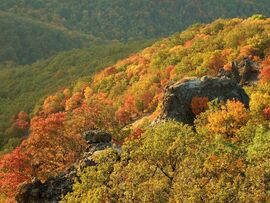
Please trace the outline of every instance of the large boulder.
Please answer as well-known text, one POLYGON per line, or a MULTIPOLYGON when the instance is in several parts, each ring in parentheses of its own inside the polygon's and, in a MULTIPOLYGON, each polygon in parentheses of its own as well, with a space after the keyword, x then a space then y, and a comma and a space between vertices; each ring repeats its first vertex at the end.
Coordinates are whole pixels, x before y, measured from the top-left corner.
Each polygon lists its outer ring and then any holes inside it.
POLYGON ((205 76, 200 79, 196 78, 189 78, 182 81, 177 82, 167 87, 164 95, 162 111, 156 122, 163 120, 173 119, 174 120, 188 124, 193 124, 195 117, 194 113, 192 112, 191 105, 192 99, 195 97, 207 97, 209 101, 216 99, 220 101, 232 100, 233 99, 241 101, 247 109, 249 106, 249 97, 241 86, 231 79, 224 77, 220 78, 214 77, 209 77, 205 76))

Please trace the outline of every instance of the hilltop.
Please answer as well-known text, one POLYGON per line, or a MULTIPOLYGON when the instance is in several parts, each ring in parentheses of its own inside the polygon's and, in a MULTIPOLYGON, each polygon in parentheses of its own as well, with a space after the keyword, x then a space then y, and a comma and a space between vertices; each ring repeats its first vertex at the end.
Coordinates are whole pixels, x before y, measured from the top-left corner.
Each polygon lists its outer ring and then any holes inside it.
POLYGON ((86 33, 103 40, 128 40, 152 38, 168 35, 182 30, 192 24, 209 22, 218 18, 246 17, 256 13, 260 13, 265 15, 269 15, 270 2, 267 0, 209 0, 205 1, 199 0, 164 0, 160 1, 156 0, 113 0, 76 0, 57 1, 51 0, 2 0, 0 10, 5 11, 55 25, 86 33))
MULTIPOLYGON (((1 29, 0 38, 0 65, 5 62, 5 64, 11 66, 15 64, 29 64, 34 62, 40 59, 45 59, 50 57, 62 51, 67 51, 76 48, 80 48, 90 46, 89 37, 83 34, 76 32, 72 32, 64 28, 60 28, 56 26, 54 26, 31 19, 18 16, 4 12, 0 12, 0 31, 1 29)), ((91 43, 95 42, 93 39, 91 43)))

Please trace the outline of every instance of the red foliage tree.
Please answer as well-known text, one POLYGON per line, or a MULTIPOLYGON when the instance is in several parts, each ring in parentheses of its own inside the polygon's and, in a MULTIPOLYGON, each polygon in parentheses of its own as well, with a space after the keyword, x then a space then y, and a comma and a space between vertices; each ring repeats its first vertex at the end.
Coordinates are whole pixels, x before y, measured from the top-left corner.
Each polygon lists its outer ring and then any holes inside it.
POLYGON ((6 130, 6 135, 18 137, 20 137, 24 136, 28 134, 29 126, 30 128, 29 118, 27 114, 25 112, 21 111, 20 113, 13 118, 11 126, 6 130))
POLYGON ((173 65, 168 66, 165 70, 167 80, 168 79, 170 78, 171 73, 175 68, 175 66, 173 65))
POLYGON ((262 69, 260 70, 260 74, 259 76, 260 82, 264 83, 269 82, 270 78, 270 55, 268 56, 262 61, 261 65, 262 69))
POLYGON ((129 122, 130 116, 130 112, 129 112, 123 107, 121 107, 116 111, 115 116, 116 120, 121 124, 125 124, 128 120, 129 122))
POLYGON ((99 93, 101 94, 96 95, 92 97, 88 101, 88 103, 84 103, 78 108, 74 110, 73 110, 70 124, 71 124, 73 129, 79 129, 78 133, 81 132, 92 129, 102 129, 107 130, 111 129, 115 122, 114 115, 115 110, 113 107, 113 102, 109 99, 106 98, 105 94, 99 93))
POLYGON ((144 92, 140 98, 141 99, 143 103, 144 109, 147 109, 152 101, 154 96, 151 92, 147 91, 145 93, 144 92))
POLYGON ((29 122, 29 118, 28 114, 22 111, 18 114, 16 124, 18 127, 20 129, 24 131, 28 130, 30 124, 29 122))
POLYGON ((24 143, 19 147, 18 147, 13 151, 9 154, 3 155, 0 160, 0 193, 5 195, 9 201, 10 202, 15 202, 14 198, 17 188, 22 182, 29 181, 31 180, 32 171, 29 157, 23 150, 24 143))
POLYGON ((46 117, 34 117, 31 121, 31 133, 28 139, 26 145, 27 151, 31 158, 31 162, 33 169, 33 174, 42 180, 45 180, 49 175, 53 175, 58 172, 63 170, 71 164, 75 162, 78 158, 83 150, 83 141, 78 137, 69 132, 65 127, 65 122, 67 119, 67 113, 61 112, 62 113, 51 114, 46 117))
POLYGON ((164 80, 163 78, 160 82, 161 86, 164 87, 168 84, 169 81, 166 77, 164 80))
POLYGON ((207 111, 208 105, 209 100, 208 97, 194 97, 191 102, 191 106, 192 112, 196 115, 197 115, 205 111, 206 109, 207 111))
POLYGON ((270 108, 265 108, 263 111, 263 115, 266 120, 270 120, 270 108))
POLYGON ((146 131, 140 128, 135 128, 137 129, 133 129, 133 130, 129 136, 124 140, 127 142, 135 139, 139 139, 141 136, 141 135, 146 131))
POLYGON ((121 124, 125 124, 129 122, 132 118, 132 115, 136 114, 137 112, 138 114, 137 109, 134 97, 130 95, 128 95, 124 100, 123 105, 116 111, 115 116, 116 120, 121 124))
POLYGON ((106 77, 113 74, 117 72, 116 68, 114 67, 109 67, 105 69, 104 72, 104 77, 106 77))

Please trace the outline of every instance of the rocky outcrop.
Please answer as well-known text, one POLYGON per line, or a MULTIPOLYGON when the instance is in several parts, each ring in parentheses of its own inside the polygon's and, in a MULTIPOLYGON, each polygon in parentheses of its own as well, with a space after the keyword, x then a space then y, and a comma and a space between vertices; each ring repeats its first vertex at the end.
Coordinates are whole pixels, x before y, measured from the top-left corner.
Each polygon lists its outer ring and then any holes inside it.
POLYGON ((110 133, 96 130, 92 130, 90 131, 84 132, 82 136, 83 136, 83 137, 87 142, 89 144, 107 143, 111 142, 112 136, 110 133))
POLYGON ((77 176, 78 172, 83 171, 85 167, 96 165, 96 164, 92 159, 93 154, 112 146, 111 141, 112 136, 110 133, 98 131, 88 131, 82 134, 89 145, 87 151, 83 155, 81 159, 77 161, 77 162, 64 172, 54 177, 50 177, 43 183, 39 180, 35 178, 31 183, 25 183, 20 186, 18 191, 16 195, 16 201, 19 203, 55 203, 59 201, 61 197, 65 195, 69 192, 72 192, 72 188, 74 180, 77 176))
POLYGON ((33 180, 32 183, 23 184, 20 188, 19 191, 16 196, 16 201, 20 203, 55 203, 59 201, 62 195, 72 191, 72 184, 73 184, 72 180, 69 179, 63 174, 58 176, 48 178, 44 184, 40 180, 36 179, 33 180))
POLYGON ((229 78, 242 85, 249 85, 257 82, 258 81, 258 77, 260 72, 260 68, 258 63, 251 60, 247 58, 244 58, 240 63, 236 62, 237 61, 232 62, 232 66, 231 70, 229 70, 221 69, 219 76, 220 77, 224 76, 229 78))
POLYGON ((194 120, 195 116, 191 108, 191 102, 194 97, 207 97, 209 101, 216 99, 216 98, 220 101, 224 101, 234 99, 241 101, 248 109, 249 105, 249 97, 241 86, 231 79, 225 77, 219 78, 213 77, 209 77, 205 76, 200 79, 196 78, 189 78, 185 80, 177 82, 167 87, 165 91, 163 102, 163 106, 161 114, 155 122, 159 122, 163 120, 174 119, 174 120, 188 124, 192 124, 194 120))

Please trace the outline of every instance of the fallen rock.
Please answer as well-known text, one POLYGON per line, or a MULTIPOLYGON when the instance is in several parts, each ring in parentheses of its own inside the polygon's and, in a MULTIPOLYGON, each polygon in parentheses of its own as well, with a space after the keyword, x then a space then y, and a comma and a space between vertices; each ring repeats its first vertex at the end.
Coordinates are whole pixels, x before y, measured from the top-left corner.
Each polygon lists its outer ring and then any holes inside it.
POLYGON ((249 106, 249 97, 241 86, 231 79, 224 77, 220 78, 214 77, 209 77, 205 76, 200 79, 196 78, 189 78, 182 81, 177 82, 167 87, 164 95, 162 112, 155 122, 156 123, 165 120, 171 119, 188 124, 193 124, 195 116, 191 108, 191 102, 194 97, 207 97, 209 101, 216 99, 216 98, 220 101, 224 101, 234 99, 241 101, 247 109, 249 106))

